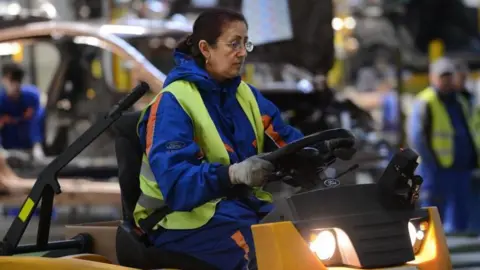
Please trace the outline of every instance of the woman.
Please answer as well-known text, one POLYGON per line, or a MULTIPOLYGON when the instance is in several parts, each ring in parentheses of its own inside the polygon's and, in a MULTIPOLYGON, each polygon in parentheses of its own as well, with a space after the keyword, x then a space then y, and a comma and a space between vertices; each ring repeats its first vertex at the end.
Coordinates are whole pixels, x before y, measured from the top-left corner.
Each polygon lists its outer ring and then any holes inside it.
MULTIPOLYGON (((239 75, 246 56, 254 47, 248 39, 247 24, 242 14, 226 10, 216 9, 202 13, 194 23, 193 32, 176 50, 174 55, 177 65, 168 75, 163 90, 145 111, 139 123, 139 134, 155 181, 148 181, 143 178, 142 192, 151 197, 160 198, 173 212, 159 223, 162 229, 150 234, 153 244, 165 250, 186 253, 222 269, 243 269, 254 260, 254 245, 250 226, 259 222, 260 218, 272 209, 271 196, 258 188, 265 184, 266 176, 275 169, 270 162, 260 159, 257 154, 268 151, 268 138, 278 147, 303 137, 299 131, 283 123, 278 109, 261 95, 257 89, 242 82, 239 75), (234 195, 244 185, 256 188, 248 198, 234 195), (154 190, 145 187, 158 185, 159 193, 153 196, 154 190)), ((136 206, 136 222, 146 215, 148 206, 136 206)))

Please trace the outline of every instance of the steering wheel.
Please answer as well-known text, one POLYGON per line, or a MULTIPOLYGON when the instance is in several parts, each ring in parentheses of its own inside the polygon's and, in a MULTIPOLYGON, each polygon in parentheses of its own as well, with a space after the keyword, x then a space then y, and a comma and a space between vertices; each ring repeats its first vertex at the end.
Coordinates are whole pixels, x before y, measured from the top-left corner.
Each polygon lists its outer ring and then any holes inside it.
POLYGON ((350 160, 357 150, 354 148, 355 140, 354 135, 349 131, 345 129, 331 129, 310 135, 296 141, 265 155, 262 158, 271 162, 276 166, 276 174, 268 181, 276 181, 280 180, 288 184, 296 187, 300 186, 304 189, 311 189, 318 185, 321 179, 318 175, 338 158, 344 160, 350 160))

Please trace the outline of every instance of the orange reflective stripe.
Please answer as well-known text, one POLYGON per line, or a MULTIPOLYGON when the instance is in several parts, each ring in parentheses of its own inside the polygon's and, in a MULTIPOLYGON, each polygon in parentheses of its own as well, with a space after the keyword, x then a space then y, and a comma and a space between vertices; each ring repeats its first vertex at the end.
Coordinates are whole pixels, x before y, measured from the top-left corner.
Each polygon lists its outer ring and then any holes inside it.
POLYGON ((29 108, 28 107, 24 113, 24 118, 25 118, 29 119, 33 117, 34 113, 34 109, 30 107, 29 108))
MULTIPOLYGON (((200 150, 196 153, 196 157, 199 159, 203 159, 205 156, 203 151, 199 146, 200 150)), ((199 140, 197 137, 194 137, 193 141, 198 144, 199 140)))
POLYGON ((224 145, 227 151, 233 153, 234 151, 232 147, 227 144, 224 143, 224 145))
POLYGON ((252 142, 252 146, 255 148, 257 148, 257 140, 256 139, 252 142))
POLYGON ((287 143, 283 140, 279 134, 279 133, 274 130, 273 125, 272 119, 271 117, 267 115, 263 115, 262 118, 263 125, 265 132, 265 134, 271 138, 278 147, 282 147, 286 145, 287 143))
POLYGON ((239 231, 236 231, 231 237, 239 247, 243 249, 245 253, 245 259, 247 260, 249 259, 248 255, 250 250, 248 245, 244 238, 243 234, 239 231))
POLYGON ((204 158, 204 154, 202 150, 200 148, 200 151, 196 153, 196 158, 200 160, 204 158))
POLYGON ((148 119, 147 123, 146 134, 146 154, 148 155, 153 144, 154 130, 155 128, 156 116, 161 99, 162 95, 163 94, 160 94, 154 103, 151 105, 148 119))

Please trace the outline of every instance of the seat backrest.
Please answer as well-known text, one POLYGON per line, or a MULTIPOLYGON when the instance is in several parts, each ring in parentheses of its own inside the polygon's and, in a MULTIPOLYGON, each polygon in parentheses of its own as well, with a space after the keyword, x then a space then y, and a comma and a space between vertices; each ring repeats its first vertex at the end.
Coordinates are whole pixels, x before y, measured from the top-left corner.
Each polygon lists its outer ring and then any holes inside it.
POLYGON ((143 149, 142 147, 136 131, 138 120, 142 112, 130 112, 123 115, 114 123, 112 127, 115 134, 115 148, 118 167, 118 175, 122 199, 123 217, 125 221, 133 221, 133 211, 140 195, 139 175, 142 162, 143 149))

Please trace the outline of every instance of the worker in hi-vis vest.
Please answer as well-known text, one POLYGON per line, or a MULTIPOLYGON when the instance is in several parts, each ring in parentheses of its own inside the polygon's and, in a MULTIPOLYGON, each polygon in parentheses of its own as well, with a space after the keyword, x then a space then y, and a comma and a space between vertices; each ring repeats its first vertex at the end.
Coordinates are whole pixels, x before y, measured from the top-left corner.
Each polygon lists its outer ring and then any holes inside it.
MULTIPOLYGON (((475 136, 480 133, 480 109, 476 95, 470 91, 472 88, 469 80, 468 80, 470 71, 467 62, 460 59, 455 59, 455 65, 454 84, 456 91, 470 103, 470 115, 473 127, 475 131, 475 136)), ((479 212, 480 204, 480 170, 478 169, 473 172, 471 188, 472 192, 471 195, 469 223, 469 232, 479 234, 480 232, 480 210, 479 212)))
POLYGON ((181 252, 202 260, 220 269, 254 269, 255 255, 251 225, 257 224, 262 217, 272 209, 272 196, 261 189, 268 175, 274 171, 274 165, 262 159, 257 155, 269 151, 268 142, 277 148, 303 137, 300 132, 282 121, 280 112, 276 106, 262 96, 258 90, 242 81, 239 75, 245 57, 254 47, 248 39, 246 22, 244 16, 232 11, 217 9, 203 12, 194 23, 193 33, 177 47, 174 56, 177 66, 168 74, 163 89, 143 112, 138 125, 139 138, 145 150, 140 179, 141 194, 134 212, 134 217, 138 226, 147 232, 150 240, 156 247, 173 252, 181 252), (161 209, 167 209, 155 222, 152 229, 144 223, 161 209), (237 187, 245 188, 245 184, 253 189, 249 196, 236 196, 237 187))
POLYGON ((418 170, 420 175, 424 178, 423 190, 421 194, 421 200, 424 205, 437 206, 444 223, 444 227, 447 232, 458 232, 466 230, 469 222, 469 206, 471 195, 471 174, 478 164, 477 151, 478 140, 470 116, 470 102, 454 88, 453 79, 455 68, 453 61, 447 58, 441 58, 430 64, 430 78, 431 86, 419 93, 411 113, 408 125, 408 133, 410 145, 419 153, 421 160, 418 170))

